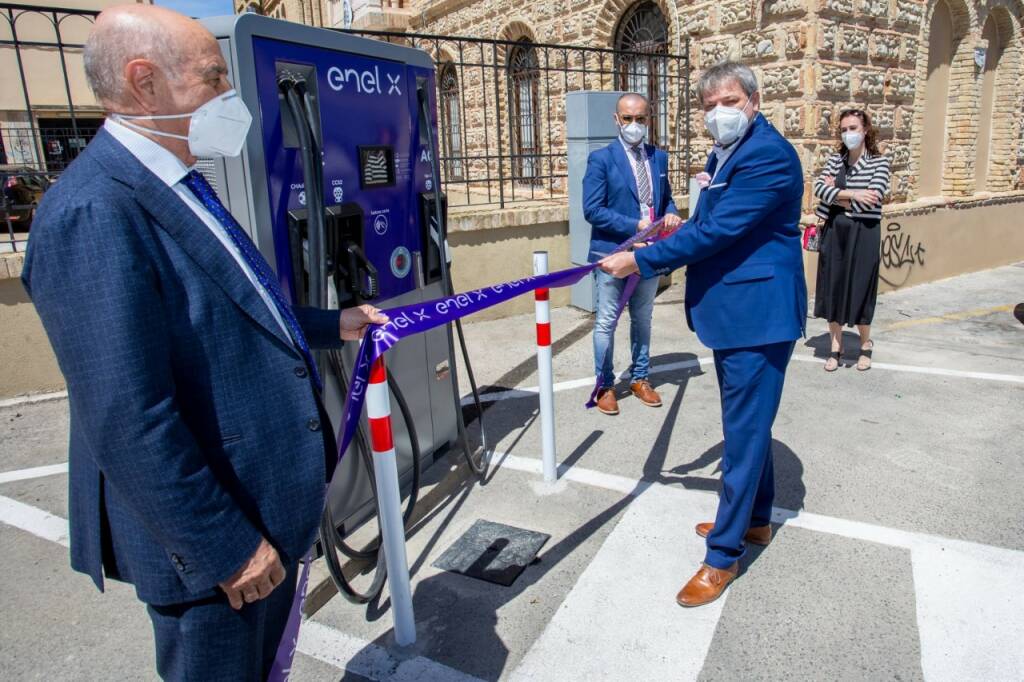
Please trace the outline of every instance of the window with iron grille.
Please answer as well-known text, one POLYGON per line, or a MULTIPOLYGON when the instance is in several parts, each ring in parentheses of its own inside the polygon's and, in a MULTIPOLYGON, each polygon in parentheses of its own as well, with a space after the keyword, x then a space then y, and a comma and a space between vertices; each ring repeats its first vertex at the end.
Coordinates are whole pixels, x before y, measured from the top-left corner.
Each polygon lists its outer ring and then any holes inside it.
POLYGON ((438 87, 440 96, 441 136, 444 145, 443 152, 445 159, 445 180, 464 180, 463 164, 462 127, 458 79, 454 65, 450 62, 445 62, 439 67, 438 87))
POLYGON ((540 117, 538 92, 540 72, 536 49, 528 38, 522 38, 509 50, 508 67, 509 89, 509 114, 512 144, 512 160, 513 176, 517 181, 529 184, 538 184, 541 180, 540 117))
POLYGON ((668 24, 661 10, 655 2, 645 0, 634 5, 623 15, 615 34, 615 49, 628 54, 616 54, 616 68, 618 87, 623 90, 643 94, 649 99, 652 111, 649 126, 648 141, 664 147, 669 143, 668 68, 668 24))

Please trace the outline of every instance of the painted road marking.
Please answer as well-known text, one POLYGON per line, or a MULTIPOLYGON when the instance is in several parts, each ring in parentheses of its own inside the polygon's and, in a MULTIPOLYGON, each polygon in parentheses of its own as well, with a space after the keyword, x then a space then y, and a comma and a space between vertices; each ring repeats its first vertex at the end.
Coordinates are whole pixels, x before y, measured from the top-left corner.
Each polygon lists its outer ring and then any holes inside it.
POLYGON ((4 408, 50 401, 53 400, 66 399, 68 396, 67 390, 58 392, 35 394, 0 400, 0 409, 4 408))
MULTIPOLYGON (((484 393, 480 395, 481 403, 537 396, 540 387, 535 386, 484 393)), ((660 365, 652 366, 649 373, 654 374, 666 373, 683 369, 689 369, 711 364, 714 362, 713 358, 701 358, 694 360, 681 361, 660 365)), ((595 381, 594 376, 582 379, 571 380, 555 383, 553 386, 554 392, 594 387, 595 381)), ((462 399, 462 406, 473 405, 474 401, 472 395, 462 399)), ((616 378, 620 381, 628 377, 628 372, 623 371, 616 378)))
MULTIPOLYGON (((681 614, 668 597, 703 554, 703 548, 683 518, 711 518, 716 501, 714 494, 580 468, 560 468, 560 479, 595 486, 640 498, 627 511, 567 597, 565 603, 524 658, 513 677, 528 680, 570 664, 589 671, 588 658, 619 652, 601 669, 618 669, 629 661, 628 671, 643 676, 647 665, 662 669, 662 657, 651 654, 630 659, 620 642, 618 650, 600 641, 605 635, 586 628, 597 617, 586 610, 604 606, 609 591, 601 585, 614 584, 619 591, 638 582, 648 586, 624 602, 630 605, 645 604, 641 618, 629 619, 632 629, 645 617, 657 622, 674 612, 673 628, 685 627, 693 647, 651 647, 651 651, 674 652, 675 679, 696 677, 679 673, 703 662, 721 610, 712 605, 681 614), (653 545, 664 553, 655 560, 645 560, 645 581, 625 580, 615 572, 637 564, 622 559, 649 552, 653 545), (586 656, 566 656, 567 649, 582 632, 592 638, 586 656), (666 541, 650 541, 651 537, 682 532, 666 541), (676 558, 688 557, 689 566, 675 567, 676 558), (664 552, 665 547, 682 547, 685 551, 664 552), (642 597, 665 601, 653 606, 642 597)), ((1024 651, 1017 640, 1024 629, 1024 596, 1018 588, 1024 580, 1024 552, 806 512, 774 508, 773 521, 800 528, 910 549, 914 579, 922 670, 929 680, 997 679, 1024 674, 1024 651)), ((307 621, 299 651, 325 662, 376 680, 432 679, 473 680, 470 676, 423 657, 405 659, 390 655, 385 648, 358 640, 315 621, 307 621), (357 659, 347 667, 348 656, 357 659)), ((68 548, 68 522, 59 516, 0 495, 0 521, 68 548)), ((541 460, 497 453, 500 467, 542 476, 541 460)), ((621 622, 622 607, 619 603, 614 620, 602 622, 621 622)))
MULTIPOLYGON (((1024 384, 1024 375, 992 373, 874 362, 871 368, 880 370, 982 380, 998 382, 1024 384)), ((481 403, 488 403, 506 400, 534 397, 539 391, 538 385, 520 388, 482 393, 480 399, 481 403)), ((652 366, 650 373, 655 375, 714 364, 713 358, 706 357, 694 360, 682 361, 652 366)), ((43 394, 0 400, 0 408, 11 407, 67 398, 67 391, 54 393, 43 394)), ((584 388, 592 388, 594 384, 594 377, 556 382, 553 387, 554 392, 559 392, 584 388)), ((792 359, 797 361, 821 364, 821 360, 810 355, 793 354, 792 359)), ((463 406, 474 405, 473 395, 469 395, 460 401, 463 406)), ((624 371, 617 376, 618 382, 628 377, 628 373, 624 371)))
MULTIPOLYGON (((1018 375, 969 371, 878 362, 874 362, 871 368, 890 371, 1019 384, 1024 384, 1024 375, 1018 375)), ((484 393, 480 396, 481 403, 485 403, 524 398, 535 397, 540 390, 536 385, 527 387, 484 393)), ((695 360, 677 362, 652 366, 650 373, 654 375, 714 364, 713 358, 708 357, 695 360)), ((594 387, 594 378, 590 377, 583 379, 569 380, 553 384, 554 392, 594 387)), ((824 361, 811 355, 794 354, 791 359, 796 361, 820 364, 824 361)), ((462 398, 461 405, 466 406, 475 404, 472 395, 462 398)), ((616 379, 621 381, 629 375, 622 371, 616 379)))
POLYGON ((307 619, 301 626, 297 651, 335 667, 375 681, 406 682, 417 680, 437 680, 441 682, 479 682, 479 679, 422 656, 407 658, 392 654, 386 648, 346 634, 327 625, 307 619))
POLYGON ((984 309, 978 309, 949 313, 938 316, 906 320, 894 323, 882 329, 881 331, 889 331, 924 325, 963 320, 986 316, 1002 312, 1012 312, 1015 306, 1011 304, 984 309))
MULTIPOLYGON (((1024 376, 1004 374, 958 370, 939 368, 905 365, 877 362, 872 362, 872 369, 879 369, 900 372, 991 381, 1024 384, 1024 376)), ((821 360, 812 356, 794 355, 791 359, 803 362, 821 363, 821 360)))
MULTIPOLYGON (((406 658, 393 655, 383 647, 345 634, 324 624, 309 620, 302 624, 298 646, 300 652, 343 670, 347 670, 369 679, 394 682, 417 680, 438 680, 442 682, 479 682, 476 678, 421 656, 406 658)), ((46 540, 68 547, 68 520, 10 498, 0 496, 0 521, 46 540)))
POLYGON ((58 464, 4 472, 0 472, 0 484, 37 478, 66 473, 68 472, 68 463, 58 464))
POLYGON ((0 522, 23 530, 43 539, 59 544, 65 547, 69 547, 68 528, 67 520, 37 508, 7 497, 0 496, 0 522))
POLYGON ((713 518, 716 501, 712 496, 690 496, 682 499, 666 486, 654 486, 637 496, 584 570, 548 624, 509 678, 514 681, 551 680, 697 680, 707 655, 728 594, 709 605, 696 609, 683 609, 673 600, 684 580, 696 570, 704 553, 703 542, 681 518, 713 518))
MULTIPOLYGON (((788 509, 773 508, 773 521, 799 528, 909 549, 914 578, 922 670, 928 680, 973 680, 1019 678, 1024 674, 1024 650, 1019 645, 1020 632, 1024 632, 1024 595, 1019 588, 1024 579, 1024 552, 1020 551, 788 509)), ((713 519, 715 494, 574 467, 559 467, 560 478, 635 496, 646 496, 652 488, 664 488, 675 498, 676 514, 667 520, 690 532, 690 519, 713 519), (702 499, 712 511, 690 517, 685 513, 702 499)), ((541 460, 494 453, 499 466, 541 476, 541 460)), ((664 549, 672 546, 661 543, 662 557, 645 562, 645 572, 661 562, 673 561, 676 553, 664 549)), ((704 551, 702 545, 688 555, 692 561, 699 561, 704 551)), ((607 594, 590 594, 592 600, 605 599, 607 594)), ((647 602, 642 611, 645 615, 654 605, 647 602)), ((546 658, 546 665, 555 665, 558 659, 546 658)), ((684 570, 675 577, 688 576, 684 570)), ((531 662, 531 670, 540 663, 531 662)))

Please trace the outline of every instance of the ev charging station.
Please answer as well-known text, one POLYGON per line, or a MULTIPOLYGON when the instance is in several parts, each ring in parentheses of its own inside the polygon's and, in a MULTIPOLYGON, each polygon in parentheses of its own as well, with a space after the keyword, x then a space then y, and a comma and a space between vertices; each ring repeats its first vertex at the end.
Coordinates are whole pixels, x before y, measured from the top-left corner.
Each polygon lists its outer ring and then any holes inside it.
MULTIPOLYGON (((440 192, 436 148, 436 108, 433 60, 424 51, 250 14, 204 20, 219 42, 229 68, 229 77, 254 118, 241 156, 200 162, 200 169, 276 271, 283 291, 297 304, 334 308, 368 303, 385 308, 431 300, 451 293, 451 280, 444 254, 446 207, 440 192)), ((450 446, 461 445, 471 466, 479 472, 484 464, 470 453, 459 401, 452 329, 450 325, 402 340, 388 355, 388 376, 392 399, 398 406, 393 430, 401 485, 411 488, 406 520, 415 502, 420 473, 450 446)), ((365 432, 358 435, 335 473, 321 529, 321 543, 339 590, 353 602, 365 603, 381 589, 386 572, 379 551, 348 548, 343 539, 377 512, 370 451, 365 432), (334 548, 353 558, 377 559, 377 575, 367 593, 359 594, 345 582, 334 548)), ((319 353, 316 360, 324 380, 324 402, 337 434, 355 354, 355 343, 340 352, 319 353)))

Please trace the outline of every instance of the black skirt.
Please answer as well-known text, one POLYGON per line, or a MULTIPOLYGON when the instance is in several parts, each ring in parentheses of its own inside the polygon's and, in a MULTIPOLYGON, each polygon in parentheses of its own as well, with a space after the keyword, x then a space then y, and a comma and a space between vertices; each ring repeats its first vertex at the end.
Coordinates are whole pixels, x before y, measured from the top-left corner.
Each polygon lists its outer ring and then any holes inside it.
POLYGON ((877 295, 880 255, 880 221, 852 218, 838 211, 831 219, 821 243, 819 253, 814 312, 815 317, 848 326, 859 325, 870 325, 873 319, 877 295))

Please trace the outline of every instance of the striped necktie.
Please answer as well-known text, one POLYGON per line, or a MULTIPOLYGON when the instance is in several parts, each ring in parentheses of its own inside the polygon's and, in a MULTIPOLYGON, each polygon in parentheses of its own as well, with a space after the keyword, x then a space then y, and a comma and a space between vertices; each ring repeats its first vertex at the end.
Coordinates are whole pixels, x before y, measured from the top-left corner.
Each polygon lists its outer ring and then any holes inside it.
POLYGON ((651 207, 653 204, 650 179, 648 174, 645 156, 641 145, 630 148, 636 160, 635 164, 639 198, 641 203, 646 207, 651 207))
POLYGON ((244 230, 223 205, 208 182, 199 172, 191 170, 182 181, 225 230, 262 287, 266 290, 285 324, 296 347, 302 355, 310 369, 311 375, 318 390, 322 390, 322 383, 309 346, 289 303, 285 299, 274 274, 270 266, 244 230))

